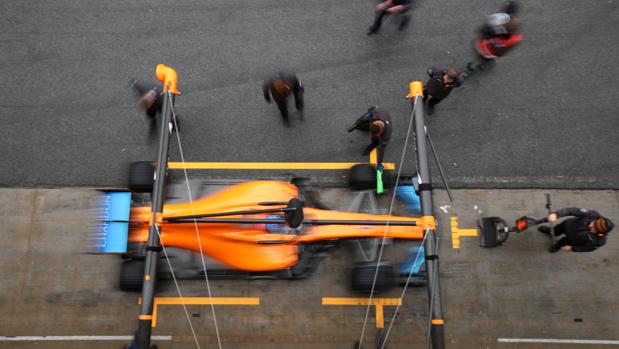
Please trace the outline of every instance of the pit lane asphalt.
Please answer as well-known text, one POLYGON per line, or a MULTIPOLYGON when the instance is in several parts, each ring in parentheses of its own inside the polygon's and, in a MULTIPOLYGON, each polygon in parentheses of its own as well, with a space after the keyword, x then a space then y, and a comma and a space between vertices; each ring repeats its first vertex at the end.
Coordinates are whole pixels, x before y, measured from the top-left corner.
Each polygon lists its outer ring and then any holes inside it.
MULTIPOLYGON (((4 166, 0 174, 0 186, 38 187, 43 186, 123 186, 128 161, 155 159, 156 143, 147 141, 147 127, 126 84, 130 78, 153 79, 156 63, 164 63, 177 69, 182 93, 175 107, 183 122, 182 141, 187 161, 364 161, 360 154, 368 138, 362 133, 346 134, 345 128, 370 105, 379 104, 391 112, 396 128, 385 160, 399 162, 411 106, 403 100, 409 80, 426 80, 425 69, 435 63, 462 66, 469 60, 475 27, 500 6, 500 1, 416 1, 410 28, 398 33, 393 20, 387 20, 379 35, 368 37, 364 34, 372 19, 374 2, 288 1, 158 1, 143 3, 92 1, 21 1, 0 3, 0 74, 4 86, 0 98, 0 157, 4 166), (296 70, 306 86, 306 109, 303 123, 292 113, 292 128, 284 129, 275 107, 263 101, 260 86, 265 75, 282 67, 296 70)), ((619 142, 615 134, 618 127, 619 69, 615 63, 619 52, 616 35, 619 30, 619 12, 617 1, 536 0, 523 2, 524 43, 485 74, 471 78, 442 103, 427 124, 453 187, 518 187, 619 188, 619 142)), ((180 160, 176 145, 172 146, 172 160, 180 160)), ((407 167, 415 169, 412 156, 407 167)))

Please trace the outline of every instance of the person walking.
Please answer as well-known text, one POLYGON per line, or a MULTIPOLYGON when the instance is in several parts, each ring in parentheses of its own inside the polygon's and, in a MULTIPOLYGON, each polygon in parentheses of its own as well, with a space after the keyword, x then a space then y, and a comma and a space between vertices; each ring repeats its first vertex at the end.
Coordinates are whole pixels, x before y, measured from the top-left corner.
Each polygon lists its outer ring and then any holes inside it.
POLYGON ((382 22, 384 16, 392 14, 396 14, 400 16, 400 23, 397 30, 402 30, 406 27, 410 20, 410 14, 408 13, 411 7, 411 0, 387 0, 382 2, 376 6, 375 19, 373 23, 369 28, 366 35, 372 35, 377 33, 380 29, 382 22))
POLYGON ((382 171, 383 167, 382 162, 383 162, 384 154, 392 133, 392 123, 389 113, 384 109, 377 106, 371 106, 365 114, 360 117, 348 130, 349 133, 355 130, 355 129, 369 132, 371 137, 371 142, 365 149, 361 155, 369 155, 373 149, 377 148, 377 170, 382 171))
POLYGON ((293 73, 280 71, 272 76, 263 83, 263 91, 264 97, 267 103, 271 103, 271 97, 277 105, 283 119, 285 126, 290 126, 287 104, 287 99, 290 94, 294 95, 296 109, 301 113, 304 107, 304 102, 303 97, 304 89, 298 77, 293 73))
POLYGON ((130 88, 132 88, 136 94, 139 99, 138 105, 145 113, 148 117, 154 120, 157 114, 161 112, 163 101, 163 91, 160 86, 148 84, 144 82, 133 79, 130 83, 130 88))
MULTIPOLYGON (((165 95, 164 95, 162 87, 155 84, 150 84, 134 79, 130 80, 130 87, 135 93, 138 98, 138 106, 145 114, 149 122, 149 135, 148 137, 150 141, 154 140, 157 135, 157 123, 156 119, 157 115, 162 113, 163 99, 165 95)), ((180 129, 180 119, 178 114, 174 114, 176 119, 171 121, 174 130, 180 129)))
POLYGON ((549 214, 548 219, 549 222, 555 222, 562 217, 572 216, 572 218, 567 219, 557 225, 552 229, 548 226, 541 226, 537 229, 543 233, 549 234, 554 233, 554 237, 561 237, 549 248, 549 252, 553 253, 562 250, 566 252, 588 252, 593 251, 602 246, 606 243, 608 233, 613 229, 614 225, 611 220, 601 215, 596 211, 582 208, 568 207, 549 214))
POLYGON ((435 65, 427 69, 427 73, 430 78, 424 87, 424 99, 427 103, 427 111, 428 115, 432 115, 434 112, 435 105, 439 103, 451 93, 452 89, 461 86, 462 82, 460 75, 460 71, 456 68, 446 68, 441 65, 435 65))
POLYGON ((519 7, 516 2, 511 1, 506 3, 502 12, 496 13, 489 16, 486 22, 480 29, 474 44, 476 56, 473 61, 466 63, 465 76, 468 76, 475 71, 484 70, 498 58, 504 56, 509 52, 523 40, 523 36, 519 32, 521 25, 521 21, 516 16, 519 7))

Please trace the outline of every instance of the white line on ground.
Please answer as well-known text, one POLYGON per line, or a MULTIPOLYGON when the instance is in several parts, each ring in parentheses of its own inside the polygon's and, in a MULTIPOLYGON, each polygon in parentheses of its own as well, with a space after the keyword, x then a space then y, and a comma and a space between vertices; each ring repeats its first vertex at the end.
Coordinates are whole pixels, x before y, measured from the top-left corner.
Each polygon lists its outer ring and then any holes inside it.
POLYGON ((612 345, 619 345, 619 340, 592 340, 570 339, 538 339, 516 338, 498 338, 498 342, 505 343, 535 343, 558 344, 579 344, 612 345))
MULTIPOLYGON (((0 341, 130 341, 134 339, 134 336, 130 335, 125 336, 0 336, 0 341)), ((172 341, 172 336, 151 336, 151 340, 168 341, 172 341)))

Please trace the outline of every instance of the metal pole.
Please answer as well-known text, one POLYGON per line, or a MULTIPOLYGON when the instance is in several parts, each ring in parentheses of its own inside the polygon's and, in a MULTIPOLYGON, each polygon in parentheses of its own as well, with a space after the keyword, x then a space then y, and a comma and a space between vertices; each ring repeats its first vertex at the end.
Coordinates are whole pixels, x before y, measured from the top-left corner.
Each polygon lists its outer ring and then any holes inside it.
MULTIPOLYGON (((168 221, 168 223, 191 223, 195 222, 200 223, 222 223, 255 224, 285 224, 287 223, 285 219, 273 218, 274 219, 266 218, 262 219, 258 218, 183 218, 178 219, 173 219, 168 221)), ((313 225, 354 225, 377 226, 418 226, 416 221, 389 221, 367 220, 304 220, 302 224, 313 225)))
POLYGON ((184 219, 191 219, 192 222, 194 218, 220 217, 226 216, 243 215, 257 214, 268 213, 279 213, 296 211, 298 208, 277 208, 275 209, 253 210, 234 211, 218 213, 214 213, 191 215, 179 216, 167 218, 164 218, 164 220, 173 222, 184 219))
POLYGON ((442 181, 444 185, 450 201, 451 202, 453 203, 453 200, 449 186, 445 175, 440 162, 436 151, 430 136, 426 128, 426 133, 428 141, 434 157, 436 161, 442 181))
MULTIPOLYGON (((428 161, 427 144, 427 135, 424 117, 423 96, 423 89, 421 81, 410 82, 408 99, 411 99, 415 119, 414 130, 416 137, 416 143, 419 187, 421 206, 423 216, 430 216, 434 217, 431 180, 428 161)), ((438 260, 435 230, 428 230, 428 235, 424 244, 425 260, 428 279, 428 293, 431 300, 431 321, 430 336, 433 349, 445 349, 444 330, 444 322, 440 297, 440 287, 438 275, 438 260)))
POLYGON ((160 64, 157 68, 157 78, 164 83, 164 98, 162 108, 162 117, 158 157, 155 172, 152 196, 151 218, 149 224, 149 235, 146 250, 145 269, 138 327, 135 338, 136 349, 150 349, 150 342, 153 313, 153 307, 156 285, 157 263, 161 249, 159 234, 161 226, 161 218, 164 202, 164 191, 168 159, 169 144, 171 132, 171 119, 173 98, 172 93, 176 93, 176 73, 173 69, 160 64))

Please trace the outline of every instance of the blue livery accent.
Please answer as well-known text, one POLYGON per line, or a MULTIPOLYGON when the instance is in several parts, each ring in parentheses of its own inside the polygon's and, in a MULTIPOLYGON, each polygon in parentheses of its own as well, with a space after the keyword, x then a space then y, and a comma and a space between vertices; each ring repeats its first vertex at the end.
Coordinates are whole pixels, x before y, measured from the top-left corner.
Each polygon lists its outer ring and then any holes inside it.
POLYGON ((396 193, 397 197, 406 203, 406 207, 411 211, 417 213, 421 212, 420 199, 415 190, 413 185, 401 185, 396 188, 396 193))
POLYGON ((127 252, 127 247, 131 199, 131 192, 107 192, 104 193, 98 213, 98 217, 99 221, 95 228, 95 231, 91 239, 91 250, 95 253, 123 253, 127 252))
POLYGON ((128 231, 129 223, 127 222, 115 222, 103 221, 99 227, 99 233, 92 243, 92 247, 95 253, 123 253, 127 252, 128 231))
POLYGON ((103 216, 101 219, 104 221, 121 221, 128 222, 130 216, 131 194, 130 192, 106 192, 104 198, 102 208, 103 216))
POLYGON ((414 275, 418 274, 425 261, 425 255, 423 246, 412 246, 409 251, 409 256, 407 260, 400 266, 399 271, 399 275, 406 277, 410 274, 414 275))

